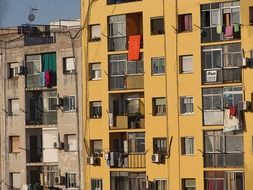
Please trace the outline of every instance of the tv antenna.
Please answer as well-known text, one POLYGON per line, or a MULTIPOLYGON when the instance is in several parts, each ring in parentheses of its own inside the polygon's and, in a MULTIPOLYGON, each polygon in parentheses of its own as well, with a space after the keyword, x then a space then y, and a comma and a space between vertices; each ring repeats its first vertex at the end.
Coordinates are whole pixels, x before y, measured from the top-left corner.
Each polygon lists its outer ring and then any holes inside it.
POLYGON ((36 7, 37 6, 31 6, 30 4, 29 8, 29 12, 28 19, 30 23, 31 21, 31 23, 35 20, 36 16, 35 15, 38 10, 36 7))

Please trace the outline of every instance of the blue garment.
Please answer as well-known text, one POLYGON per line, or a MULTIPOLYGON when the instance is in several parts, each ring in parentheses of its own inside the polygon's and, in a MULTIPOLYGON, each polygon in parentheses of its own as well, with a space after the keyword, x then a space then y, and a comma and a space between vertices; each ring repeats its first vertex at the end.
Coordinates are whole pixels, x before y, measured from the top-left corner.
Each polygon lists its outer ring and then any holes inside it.
POLYGON ((43 88, 45 85, 45 72, 41 72, 40 75, 40 84, 43 88))

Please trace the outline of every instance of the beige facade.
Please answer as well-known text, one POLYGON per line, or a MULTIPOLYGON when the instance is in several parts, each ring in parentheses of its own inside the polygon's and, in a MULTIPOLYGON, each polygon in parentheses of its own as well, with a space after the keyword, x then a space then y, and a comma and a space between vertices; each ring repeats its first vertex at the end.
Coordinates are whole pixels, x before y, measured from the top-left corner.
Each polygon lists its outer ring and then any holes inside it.
POLYGON ((253 132, 250 126, 252 122, 252 112, 245 101, 252 101, 251 70, 253 42, 252 11, 253 2, 249 0, 237 1, 222 0, 218 1, 198 0, 199 1, 169 0, 142 0, 138 1, 126 0, 91 1, 83 0, 81 4, 81 16, 83 31, 82 65, 84 86, 83 91, 84 132, 86 144, 86 154, 89 161, 84 163, 84 170, 86 174, 84 180, 84 189, 140 190, 153 188, 159 190, 171 189, 244 190, 252 188, 252 140, 253 132), (135 60, 129 59, 129 54, 137 50, 132 47, 131 42, 140 47, 140 57, 135 60), (140 41, 134 42, 130 40, 134 36, 140 37, 140 41), (97 151, 94 151, 94 140, 96 140, 97 151), (93 70, 93 64, 100 65, 93 70), (247 65, 243 65, 247 57, 247 65))
POLYGON ((1 47, 1 111, 1 189, 29 189, 33 188, 38 189, 42 188, 47 189, 53 187, 82 189, 81 174, 81 165, 82 159, 80 155, 81 151, 82 137, 81 118, 79 117, 82 113, 81 104, 81 44, 80 25, 73 26, 69 27, 65 26, 53 26, 24 25, 13 29, 8 28, 0 30, 1 47))

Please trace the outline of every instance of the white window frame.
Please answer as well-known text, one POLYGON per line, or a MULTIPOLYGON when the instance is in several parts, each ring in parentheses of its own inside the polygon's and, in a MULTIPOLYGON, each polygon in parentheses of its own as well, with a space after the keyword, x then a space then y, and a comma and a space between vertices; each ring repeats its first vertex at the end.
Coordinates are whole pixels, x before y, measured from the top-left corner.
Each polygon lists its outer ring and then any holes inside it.
POLYGON ((99 24, 93 24, 89 26, 89 36, 90 34, 89 38, 89 41, 100 41, 101 39, 101 25, 99 24), (97 27, 99 28, 96 28, 97 27), (99 31, 96 31, 97 30, 99 31))
POLYGON ((189 115, 194 114, 194 97, 192 96, 181 96, 180 99, 180 114, 183 115, 189 115), (189 104, 192 104, 192 112, 187 112, 187 106, 189 106, 189 104), (184 113, 181 111, 183 111, 182 108, 183 104, 182 106, 183 103, 186 107, 186 109, 184 113))
POLYGON ((161 57, 152 57, 151 60, 151 72, 153 76, 160 75, 164 75, 166 71, 165 72, 166 66, 165 67, 166 61, 164 56, 163 56, 159 56, 161 57), (155 62, 153 61, 157 61, 158 67, 158 72, 156 73, 155 74, 153 68, 153 64, 155 64, 155 62), (162 67, 161 62, 163 59, 163 70, 164 70, 162 73, 161 68, 162 68, 161 65, 162 67))
POLYGON ((69 173, 65 173, 66 180, 66 184, 64 185, 66 185, 66 189, 77 189, 78 184, 77 183, 77 173, 73 172, 67 172, 69 173), (75 176, 74 181, 75 179, 75 186, 70 185, 68 178, 69 180, 69 176, 73 175, 75 176))
POLYGON ((77 150, 77 135, 75 134, 65 134, 64 137, 65 143, 64 141, 65 148, 63 149, 67 152, 76 152, 77 150), (72 136, 75 140, 74 145, 70 146, 69 141, 69 137, 72 136))
POLYGON ((103 116, 102 111, 102 101, 91 101, 90 104, 90 118, 97 119, 102 118, 102 114, 103 116), (94 107, 99 107, 97 108, 101 107, 101 115, 100 116, 98 115, 93 114, 92 112, 94 109, 94 107), (94 103, 100 103, 100 105, 98 106, 94 106, 94 103))
POLYGON ((166 97, 156 97, 152 98, 153 101, 151 102, 155 105, 152 106, 153 111, 153 115, 155 116, 164 115, 168 114, 166 112, 167 107, 166 109, 167 104, 166 106, 167 101, 166 103, 166 97), (165 99, 165 104, 163 105, 157 105, 156 102, 158 99, 165 99), (157 108, 158 106, 163 107, 161 108, 165 109, 164 112, 158 112, 159 109, 157 108))
POLYGON ((181 155, 194 155, 195 153, 194 148, 195 142, 195 138, 192 136, 184 136, 186 137, 181 137, 181 155), (189 149, 188 151, 188 147, 192 147, 189 149), (189 143, 188 145, 186 144, 189 143))
POLYGON ((101 64, 102 63, 99 62, 95 63, 90 63, 90 79, 93 80, 101 80, 102 79, 101 64), (97 68, 99 65, 100 69, 94 69, 94 67, 92 66, 97 65, 97 68), (98 74, 98 78, 97 76, 98 74))
POLYGON ((74 95, 70 95, 68 96, 64 96, 63 99, 64 104, 63 108, 64 112, 72 112, 76 111, 76 96, 74 95), (65 108, 66 104, 65 106, 65 100, 69 101, 68 102, 68 109, 65 108), (74 102, 73 100, 74 98, 74 102))
POLYGON ((193 60, 193 56, 192 54, 190 55, 181 55, 180 58, 180 73, 182 74, 193 73, 193 64, 194 66, 193 60), (191 58, 191 63, 190 61, 191 66, 190 64, 191 69, 185 70, 184 68, 186 67, 183 65, 188 64, 190 63, 188 62, 184 62, 184 58, 191 58))
POLYGON ((13 62, 9 63, 9 69, 8 74, 9 72, 9 77, 10 79, 17 78, 19 77, 20 71, 20 67, 18 62, 13 62), (11 70, 13 70, 12 75, 11 77, 11 70))
POLYGON ((196 179, 194 178, 182 178, 182 189, 185 190, 196 190, 196 179), (195 182, 194 186, 186 186, 186 180, 194 180, 194 184, 195 182))
POLYGON ((75 66, 75 57, 64 57, 63 60, 63 73, 65 74, 69 74, 74 73, 76 69, 75 66), (72 65, 71 68, 72 69, 66 69, 69 67, 67 65, 71 63, 67 61, 70 60, 72 65))

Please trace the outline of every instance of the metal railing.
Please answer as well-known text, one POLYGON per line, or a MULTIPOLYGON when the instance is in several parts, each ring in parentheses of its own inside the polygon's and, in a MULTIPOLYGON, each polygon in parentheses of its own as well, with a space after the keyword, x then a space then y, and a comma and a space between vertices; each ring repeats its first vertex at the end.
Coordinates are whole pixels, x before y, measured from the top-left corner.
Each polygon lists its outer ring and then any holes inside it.
POLYGON ((117 4, 131 2, 140 1, 142 0, 107 0, 107 3, 108 5, 113 4, 117 4))
POLYGON ((204 167, 243 167, 244 163, 244 154, 242 153, 204 153, 204 167))

